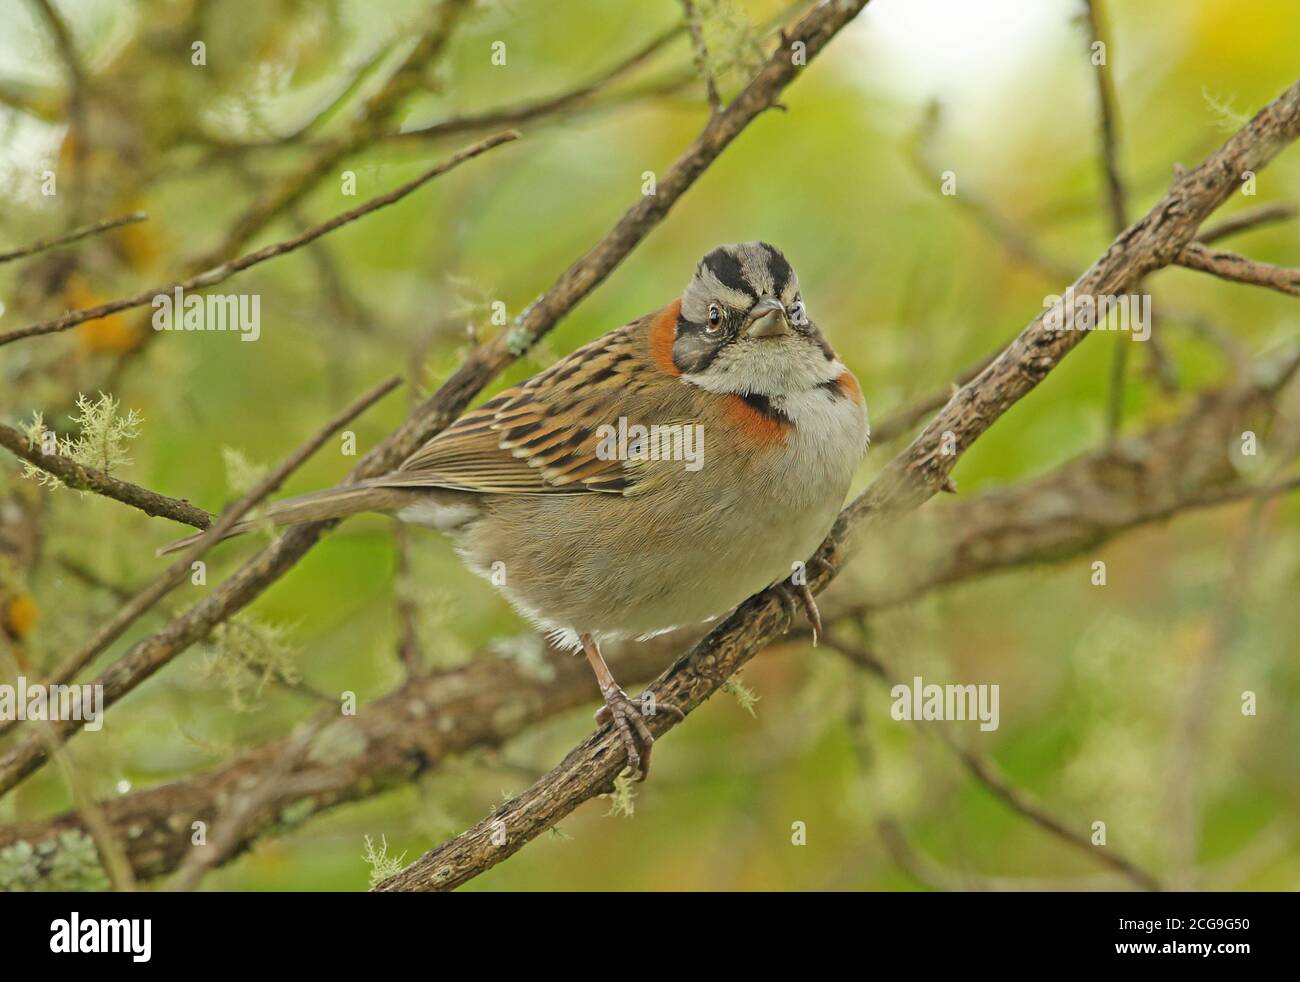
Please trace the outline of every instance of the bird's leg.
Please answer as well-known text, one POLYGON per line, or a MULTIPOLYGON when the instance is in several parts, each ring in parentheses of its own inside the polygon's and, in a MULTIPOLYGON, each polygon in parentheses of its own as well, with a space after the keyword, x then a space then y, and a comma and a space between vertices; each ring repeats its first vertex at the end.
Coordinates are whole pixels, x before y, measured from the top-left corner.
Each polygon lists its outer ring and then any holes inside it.
MULTIPOLYGON (((603 725, 612 721, 626 749, 628 764, 634 780, 643 781, 648 774, 649 764, 654 737, 644 720, 642 704, 631 699, 616 682, 603 658, 598 645, 592 636, 584 634, 579 636, 585 653, 596 677, 605 704, 595 715, 596 721, 603 725)), ((657 703, 651 713, 662 709, 684 719, 684 714, 676 707, 666 703, 657 703)))

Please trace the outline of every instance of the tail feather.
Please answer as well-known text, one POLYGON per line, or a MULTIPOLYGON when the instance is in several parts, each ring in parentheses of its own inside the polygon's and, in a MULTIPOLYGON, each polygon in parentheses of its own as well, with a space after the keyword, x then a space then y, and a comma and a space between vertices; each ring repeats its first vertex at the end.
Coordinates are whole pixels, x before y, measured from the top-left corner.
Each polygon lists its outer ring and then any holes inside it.
MULTIPOLYGON (((397 510, 410 503, 412 491, 363 484, 334 488, 285 499, 269 504, 260 518, 239 521, 223 536, 222 540, 244 534, 269 522, 275 526, 286 526, 345 517, 365 511, 388 512, 397 510)), ((188 547, 200 538, 202 531, 169 544, 156 551, 159 557, 188 547)))

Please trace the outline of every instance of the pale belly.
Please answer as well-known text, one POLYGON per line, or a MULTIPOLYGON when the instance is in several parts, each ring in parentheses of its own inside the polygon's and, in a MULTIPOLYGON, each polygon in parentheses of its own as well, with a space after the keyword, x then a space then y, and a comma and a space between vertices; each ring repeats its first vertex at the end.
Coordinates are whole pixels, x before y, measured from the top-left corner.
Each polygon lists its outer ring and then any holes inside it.
POLYGON ((735 486, 690 485, 637 500, 614 496, 592 495, 500 499, 461 539, 457 546, 471 568, 485 574, 497 562, 497 585, 521 613, 571 646, 582 632, 604 640, 642 637, 721 616, 753 594, 788 576, 817 549, 835 520, 847 492, 852 470, 846 466, 841 473, 810 486, 806 475, 770 475, 735 486))

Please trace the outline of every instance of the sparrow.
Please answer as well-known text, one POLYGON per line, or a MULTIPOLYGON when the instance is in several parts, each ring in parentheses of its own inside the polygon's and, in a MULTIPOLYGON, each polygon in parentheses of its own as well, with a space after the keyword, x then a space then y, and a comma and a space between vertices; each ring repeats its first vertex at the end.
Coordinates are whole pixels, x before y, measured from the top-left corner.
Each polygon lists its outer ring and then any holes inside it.
MULTIPOLYGON (((617 728, 634 780, 646 777, 653 737, 642 717, 679 708, 630 698, 614 679, 600 651, 603 643, 651 636, 714 619, 770 585, 787 586, 830 531, 870 439, 867 412, 860 386, 811 319, 797 277, 782 252, 763 241, 719 246, 703 257, 679 299, 583 346, 550 367, 467 412, 385 476, 273 503, 261 518, 238 524, 228 534, 237 535, 263 524, 292 525, 376 511, 448 534, 467 568, 495 583, 518 613, 549 635, 558 648, 585 652, 604 700, 596 721, 617 728)), ((816 631, 820 622, 811 593, 804 585, 800 597, 816 631)), ((193 536, 162 551, 184 548, 193 536)))

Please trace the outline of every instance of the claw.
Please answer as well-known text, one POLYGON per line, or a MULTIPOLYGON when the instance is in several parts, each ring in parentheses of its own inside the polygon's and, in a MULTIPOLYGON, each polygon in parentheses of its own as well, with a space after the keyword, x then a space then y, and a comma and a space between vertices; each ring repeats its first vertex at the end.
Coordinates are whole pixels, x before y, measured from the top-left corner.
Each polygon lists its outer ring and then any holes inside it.
POLYGON ((624 745, 627 755, 627 763, 633 781, 642 782, 648 776, 650 757, 655 738, 644 721, 639 703, 632 700, 621 688, 614 687, 603 692, 606 703, 596 714, 596 721, 603 724, 612 722, 624 745))
POLYGON ((812 646, 817 647, 822 633, 822 624, 819 609, 811 590, 807 584, 802 584, 799 589, 799 596, 804 608, 805 614, 810 624, 812 633, 812 646))
MULTIPOLYGON (((641 716, 655 716, 661 711, 674 715, 679 722, 686 720, 686 713, 673 703, 654 701, 653 706, 653 711, 649 713, 644 712, 645 698, 645 692, 640 697, 633 699, 628 697, 631 702, 641 708, 641 716)), ((596 722, 603 725, 609 723, 612 718, 612 714, 609 704, 604 704, 593 714, 596 722)))
POLYGON ((795 584, 787 580, 777 585, 777 592, 791 620, 793 620, 795 598, 797 597, 811 628, 813 646, 817 647, 823 631, 820 612, 811 589, 806 583, 795 584))

